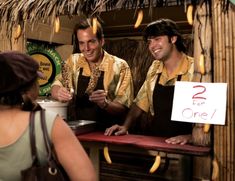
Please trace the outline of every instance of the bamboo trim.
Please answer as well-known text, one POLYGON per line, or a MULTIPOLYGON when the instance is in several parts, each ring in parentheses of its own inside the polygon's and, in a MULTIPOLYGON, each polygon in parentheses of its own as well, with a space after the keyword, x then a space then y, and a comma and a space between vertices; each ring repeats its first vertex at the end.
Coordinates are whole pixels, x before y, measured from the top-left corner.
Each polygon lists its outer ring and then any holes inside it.
MULTIPOLYGON (((235 80, 234 76, 235 64, 234 62, 235 58, 235 52, 234 48, 232 48, 231 56, 232 64, 231 69, 232 81, 231 79, 232 85, 231 98, 234 98, 230 101, 234 100, 235 96, 235 80)), ((235 129, 234 118, 235 120, 234 113, 234 105, 232 101, 231 106, 231 140, 231 148, 235 148, 235 138, 234 140, 235 134, 235 129)), ((234 47, 235 45, 235 30, 234 25, 235 17, 235 13, 231 11, 229 11, 229 14, 231 18, 230 27, 231 25, 231 43, 232 47, 234 47)), ((235 169, 234 163, 235 158, 234 149, 230 149, 231 151, 231 162, 232 160, 231 169, 233 170, 233 174, 235 169)), ((231 178, 234 178, 234 175, 231 175, 231 178)))
POLYGON ((230 6, 228 12, 222 12, 222 2, 219 0, 215 0, 217 1, 213 1, 213 27, 214 25, 213 35, 214 41, 213 39, 214 65, 214 82, 228 82, 228 90, 226 118, 226 126, 215 126, 214 133, 214 152, 218 159, 219 164, 220 172, 218 180, 232 181, 235 177, 234 166, 234 157, 235 159, 234 150, 234 138, 235 134, 234 111, 235 79, 234 75, 235 65, 234 60, 235 62, 235 27, 234 23, 235 19, 235 13, 230 6))
MULTIPOLYGON (((228 59, 230 63, 230 65, 228 65, 229 75, 229 81, 230 85, 229 87, 230 89, 229 94, 230 96, 228 97, 232 98, 233 96, 233 74, 232 67, 231 65, 233 61, 231 61, 232 59, 232 30, 231 23, 232 25, 231 16, 231 12, 228 12, 228 37, 231 37, 229 38, 228 39, 228 59)), ((233 100, 231 99, 229 99, 229 116, 228 120, 230 120, 228 127, 228 131, 227 136, 229 140, 229 148, 233 148, 232 147, 232 143, 231 141, 233 136, 232 133, 233 133, 231 124, 230 124, 233 119, 232 120, 233 108, 232 110, 233 100)), ((234 152, 230 149, 228 151, 228 157, 231 158, 233 153, 234 152)), ((230 167, 230 162, 228 162, 227 167, 230 168, 233 166, 231 165, 230 167)), ((230 172, 229 177, 229 179, 232 179, 232 175, 230 172)))

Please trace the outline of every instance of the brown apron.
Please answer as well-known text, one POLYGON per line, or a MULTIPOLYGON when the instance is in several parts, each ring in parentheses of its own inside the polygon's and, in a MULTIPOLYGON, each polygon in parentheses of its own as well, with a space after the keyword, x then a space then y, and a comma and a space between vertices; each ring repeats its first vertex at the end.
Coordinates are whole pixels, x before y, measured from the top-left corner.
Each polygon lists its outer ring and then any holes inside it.
MULTIPOLYGON (((97 122, 97 128, 100 130, 104 130, 108 127, 112 126, 114 124, 118 124, 120 120, 117 118, 111 115, 106 111, 105 110, 100 108, 97 104, 94 103, 89 100, 89 96, 86 92, 87 87, 90 80, 90 77, 82 75, 83 69, 81 68, 78 79, 77 87, 77 93, 75 98, 76 116, 76 120, 92 120, 97 122)), ((94 90, 98 90, 99 89, 104 90, 103 80, 104 78, 104 72, 102 71, 99 78, 98 79, 96 86, 94 90)))
MULTIPOLYGON (((186 134, 191 134, 192 132, 192 124, 190 123, 181 122, 175 121, 171 121, 171 116, 173 103, 174 87, 176 86, 164 86, 160 84, 159 83, 160 78, 161 76, 161 72, 158 76, 155 86, 153 94, 153 99, 154 115, 152 123, 150 129, 150 134, 152 135, 165 137, 169 137, 186 134)), ((181 81, 181 75, 179 75, 177 79, 177 81, 181 81)))

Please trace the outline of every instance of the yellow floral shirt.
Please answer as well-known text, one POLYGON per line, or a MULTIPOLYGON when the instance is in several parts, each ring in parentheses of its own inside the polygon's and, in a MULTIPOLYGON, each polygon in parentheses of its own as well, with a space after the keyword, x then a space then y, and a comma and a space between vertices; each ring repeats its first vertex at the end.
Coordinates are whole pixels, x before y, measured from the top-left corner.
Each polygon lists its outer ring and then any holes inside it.
POLYGON ((177 80, 178 75, 182 75, 181 80, 182 81, 193 81, 194 67, 194 62, 193 58, 188 56, 184 54, 180 65, 176 71, 169 77, 163 64, 163 62, 157 60, 153 61, 153 62, 148 71, 145 82, 144 83, 140 89, 134 101, 138 107, 142 109, 143 111, 147 112, 150 110, 151 114, 154 115, 153 103, 153 99, 152 99, 155 86, 157 78, 159 73, 161 73, 161 78, 160 76, 159 84, 166 86, 173 85, 174 85, 176 80, 177 80))
MULTIPOLYGON (((133 82, 130 69, 126 61, 110 54, 104 51, 104 57, 99 67, 99 71, 104 71, 104 87, 105 91, 108 91, 108 98, 113 101, 116 101, 125 106, 129 108, 132 103, 133 99, 133 82)), ((74 92, 76 95, 78 86, 77 82, 79 74, 81 68, 83 68, 82 76, 91 76, 91 72, 88 64, 85 58, 82 54, 77 53, 70 56, 66 62, 66 66, 69 70, 66 71, 69 73, 68 77, 68 81, 69 87, 74 89, 74 92)), ((56 76, 55 80, 51 86, 56 85, 63 86, 63 79, 61 74, 56 76)))

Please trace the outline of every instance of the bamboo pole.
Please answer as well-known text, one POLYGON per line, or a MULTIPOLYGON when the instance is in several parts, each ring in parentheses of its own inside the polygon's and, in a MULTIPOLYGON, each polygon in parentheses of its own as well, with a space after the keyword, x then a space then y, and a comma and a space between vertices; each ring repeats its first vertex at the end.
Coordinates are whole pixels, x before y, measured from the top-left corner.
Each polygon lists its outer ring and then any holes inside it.
MULTIPOLYGON (((230 78, 229 73, 230 75, 229 66, 230 66, 229 61, 230 60, 229 57, 230 52, 229 47, 229 21, 228 14, 225 14, 224 22, 225 24, 225 48, 224 46, 225 52, 225 68, 226 72, 225 77, 226 82, 230 83, 230 78)), ((228 157, 229 159, 230 157, 230 138, 229 123, 231 119, 230 118, 230 109, 231 101, 232 100, 228 99, 227 104, 227 120, 228 122, 225 127, 225 133, 224 137, 226 138, 226 145, 227 143, 226 151, 225 163, 226 171, 229 167, 228 157)), ((230 174, 228 171, 226 175, 226 180, 230 180, 230 174)), ((230 85, 228 85, 228 97, 230 97, 230 85)))
POLYGON ((230 66, 231 68, 232 81, 231 79, 232 84, 231 87, 232 85, 231 97, 233 101, 231 104, 231 148, 234 148, 232 149, 231 150, 231 167, 232 173, 231 177, 234 178, 235 172, 234 159, 235 161, 235 154, 234 150, 235 146, 235 138, 234 140, 235 134, 235 129, 234 118, 235 120, 234 111, 234 102, 233 104, 235 97, 235 79, 234 75, 235 65, 234 61, 235 59, 235 49, 234 51, 235 43, 235 29, 234 25, 235 17, 235 12, 233 11, 229 11, 231 19, 230 23, 231 29, 231 47, 232 45, 231 52, 231 63, 232 65, 230 66))
MULTIPOLYGON (((222 50, 220 44, 221 46, 222 39, 221 34, 222 36, 222 32, 221 33, 218 31, 222 31, 221 27, 222 22, 221 20, 222 18, 220 13, 221 11, 220 7, 219 5, 217 11, 218 19, 218 29, 217 33, 219 34, 218 39, 218 59, 216 60, 217 66, 217 70, 214 71, 215 75, 217 75, 217 79, 213 79, 216 81, 220 81, 222 73, 217 74, 216 72, 221 72, 222 62, 217 60, 222 60, 222 50)), ((215 153, 218 154, 219 167, 220 171, 219 176, 219 181, 223 176, 223 175, 221 163, 223 163, 223 150, 220 149, 223 149, 223 145, 218 148, 219 151, 215 153)), ((217 138, 221 138, 223 139, 222 132, 224 130, 220 129, 219 130, 219 126, 217 126, 218 131, 218 135, 216 135, 216 130, 215 133, 215 139, 219 141, 219 144, 217 145, 221 145, 223 142, 223 140, 221 141, 222 140, 217 138)), ((215 146, 217 146, 216 144, 215 146)))
POLYGON ((214 65, 214 72, 213 76, 215 82, 224 82, 228 83, 227 105, 226 118, 226 126, 215 126, 214 133, 214 152, 218 159, 219 164, 220 172, 219 178, 216 180, 231 181, 235 178, 234 167, 234 140, 235 131, 234 116, 234 86, 235 82, 234 77, 235 63, 234 65, 235 57, 235 24, 234 26, 235 17, 234 19, 235 14, 234 9, 232 10, 230 5, 228 12, 224 12, 222 8, 222 1, 218 0, 212 1, 212 5, 213 32, 213 43, 214 65))
MULTIPOLYGON (((213 20, 214 30, 214 39, 213 39, 215 43, 214 44, 214 81, 219 80, 219 76, 218 76, 217 72, 220 72, 219 69, 220 66, 218 61, 216 60, 221 60, 220 41, 221 37, 220 39, 221 34, 217 31, 220 29, 221 22, 221 18, 218 14, 219 10, 219 8, 217 5, 217 3, 214 3, 212 7, 213 13, 212 11, 213 17, 212 15, 214 22, 213 20)), ((220 149, 221 148, 220 145, 220 130, 218 126, 214 126, 214 149, 215 155, 218 159, 219 165, 220 166, 221 161, 222 153, 220 149)), ((221 167, 218 168, 220 168, 219 177, 220 179, 221 177, 221 167)))
MULTIPOLYGON (((222 76, 220 81, 223 82, 226 80, 226 52, 225 47, 226 43, 226 39, 225 32, 226 34, 225 23, 225 17, 224 13, 221 13, 222 27, 221 25, 222 33, 221 45, 222 51, 222 59, 221 74, 222 76)), ((223 145, 222 150, 223 155, 222 160, 222 180, 227 180, 227 176, 226 172, 227 168, 226 166, 227 160, 227 144, 226 129, 226 125, 221 128, 222 132, 222 133, 221 137, 223 138, 222 145, 223 145)), ((226 113, 226 121, 228 121, 228 110, 226 113)), ((228 125, 228 122, 227 123, 228 125)))
MULTIPOLYGON (((218 68, 217 64, 215 60, 217 60, 219 55, 218 54, 219 50, 218 43, 219 45, 218 38, 219 34, 217 30, 218 30, 218 24, 214 22, 218 22, 218 16, 215 16, 217 8, 216 8, 214 4, 212 4, 212 22, 213 30, 212 28, 213 39, 212 37, 213 42, 213 46, 214 52, 213 50, 214 54, 213 52, 214 58, 213 65, 214 67, 213 74, 214 79, 217 79, 217 75, 214 72, 217 72, 217 68, 218 68)), ((220 140, 216 139, 216 135, 214 134, 214 138, 213 143, 215 145, 219 145, 219 141, 220 140)), ((217 127, 215 125, 214 127, 214 133, 219 131, 217 131, 217 127)), ((215 154, 214 152, 214 157, 219 157, 217 152, 215 154)))
MULTIPOLYGON (((230 87, 229 85, 230 90, 229 94, 230 96, 228 97, 233 98, 234 96, 234 88, 233 90, 234 81, 233 77, 234 77, 233 67, 234 61, 230 61, 233 60, 233 40, 233 35, 232 33, 233 29, 232 12, 233 11, 228 11, 228 21, 229 19, 228 26, 229 32, 228 34, 230 38, 228 39, 229 41, 229 58, 230 62, 229 69, 229 79, 230 87)), ((233 99, 229 99, 229 117, 230 115, 229 121, 230 119, 229 126, 229 135, 228 133, 229 141, 229 147, 232 148, 233 148, 233 142, 232 142, 234 135, 232 124, 231 125, 233 118, 233 99)), ((233 155, 234 150, 230 149, 229 150, 229 157, 227 158, 231 158, 231 162, 233 159, 233 155)), ((232 165, 230 161, 228 161, 228 166, 232 171, 233 169, 233 163, 232 165)), ((232 176, 232 172, 230 172, 230 181, 233 177, 232 176)))

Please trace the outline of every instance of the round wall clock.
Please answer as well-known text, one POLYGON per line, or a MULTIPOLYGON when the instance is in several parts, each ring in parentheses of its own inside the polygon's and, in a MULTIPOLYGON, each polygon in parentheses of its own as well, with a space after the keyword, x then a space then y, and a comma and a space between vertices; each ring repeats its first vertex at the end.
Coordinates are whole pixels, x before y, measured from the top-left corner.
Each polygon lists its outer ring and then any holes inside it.
POLYGON ((62 61, 60 56, 55 49, 41 44, 34 43, 28 42, 27 45, 27 53, 33 58, 39 62, 39 70, 44 73, 45 79, 39 79, 40 90, 39 91, 39 95, 42 96, 46 95, 50 93, 51 85, 55 78, 57 74, 59 74, 61 70, 61 61, 62 61))
POLYGON ((234 6, 235 4, 235 0, 230 0, 230 1, 234 6))

